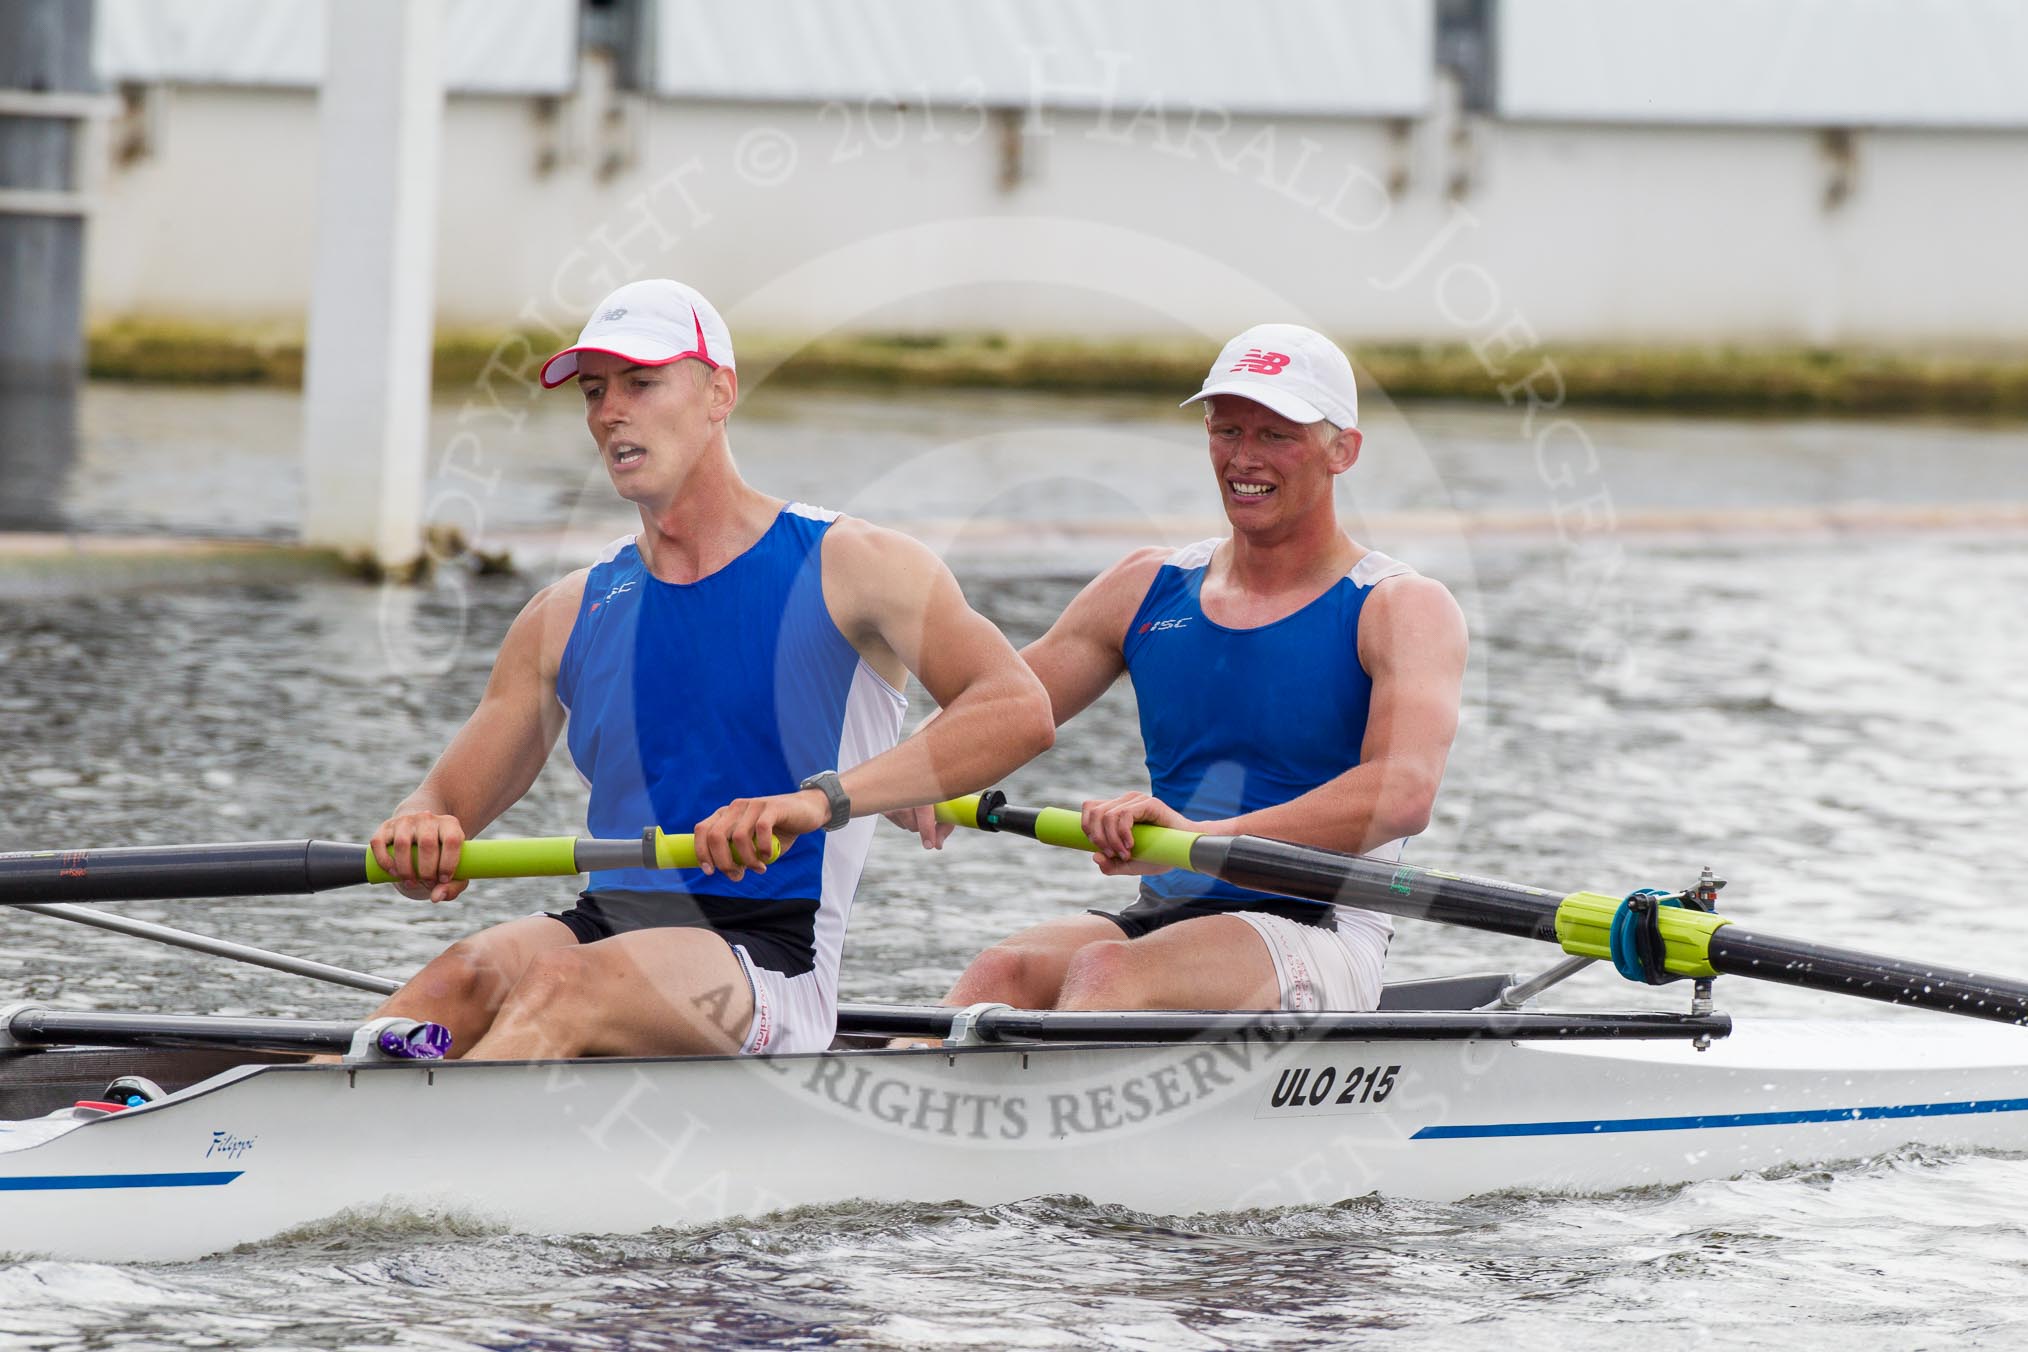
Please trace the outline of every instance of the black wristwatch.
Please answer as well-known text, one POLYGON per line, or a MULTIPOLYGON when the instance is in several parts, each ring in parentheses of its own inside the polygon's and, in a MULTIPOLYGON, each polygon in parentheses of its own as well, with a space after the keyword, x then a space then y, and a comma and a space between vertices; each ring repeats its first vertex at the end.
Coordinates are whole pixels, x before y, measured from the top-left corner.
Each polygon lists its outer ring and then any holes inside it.
POLYGON ((851 800, 844 790, 839 774, 833 770, 825 770, 812 775, 801 781, 798 788, 803 790, 816 789, 824 794, 830 806, 830 816, 824 827, 826 831, 835 831, 846 825, 851 818, 851 800))

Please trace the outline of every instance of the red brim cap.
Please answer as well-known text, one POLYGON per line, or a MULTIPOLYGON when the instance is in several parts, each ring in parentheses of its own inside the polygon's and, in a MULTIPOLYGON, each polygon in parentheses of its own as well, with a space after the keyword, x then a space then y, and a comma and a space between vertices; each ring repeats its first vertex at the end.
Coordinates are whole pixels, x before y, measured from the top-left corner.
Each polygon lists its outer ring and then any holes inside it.
POLYGON ((687 357, 695 357, 716 368, 717 364, 696 350, 677 350, 668 341, 642 336, 603 335, 601 343, 572 345, 548 358, 541 369, 540 380, 544 388, 554 389, 579 374, 578 354, 589 352, 614 356, 635 366, 654 367, 667 365, 687 357))

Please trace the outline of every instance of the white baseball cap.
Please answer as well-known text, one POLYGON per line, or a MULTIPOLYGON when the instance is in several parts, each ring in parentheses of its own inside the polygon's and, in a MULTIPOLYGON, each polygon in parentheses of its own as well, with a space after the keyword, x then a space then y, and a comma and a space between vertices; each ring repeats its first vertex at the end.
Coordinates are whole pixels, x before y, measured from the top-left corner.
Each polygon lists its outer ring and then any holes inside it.
POLYGON ((686 358, 697 358, 713 368, 735 366, 728 327, 716 310, 696 289, 665 278, 633 282, 612 292, 598 304, 575 344, 560 351, 545 361, 539 377, 544 388, 555 388, 579 373, 578 353, 603 352, 639 366, 662 366, 686 358))
POLYGON ((1357 387, 1348 357, 1325 335, 1299 325, 1270 323, 1253 326, 1228 342, 1212 365, 1201 390, 1178 407, 1185 407, 1223 393, 1248 398, 1293 421, 1306 424, 1327 420, 1341 430, 1357 426, 1357 387))

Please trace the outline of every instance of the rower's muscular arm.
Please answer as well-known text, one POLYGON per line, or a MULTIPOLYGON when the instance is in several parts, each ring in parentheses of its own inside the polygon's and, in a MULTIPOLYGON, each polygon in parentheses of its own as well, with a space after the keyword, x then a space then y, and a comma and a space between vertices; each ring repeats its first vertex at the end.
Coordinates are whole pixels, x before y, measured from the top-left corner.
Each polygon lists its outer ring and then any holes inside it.
POLYGON ((377 862, 394 874, 430 886, 432 900, 449 900, 466 886, 451 878, 463 840, 483 830, 525 793, 541 770, 566 718, 556 693, 556 672, 581 599, 586 573, 580 570, 539 591, 520 612, 504 639, 480 703, 452 739, 419 786, 375 833, 371 844, 377 862))
MULTIPOLYGON (((1048 632, 1021 650, 1021 657, 1041 682, 1049 700, 1053 725, 1060 727, 1095 702, 1125 670, 1123 647, 1126 630, 1170 549, 1154 547, 1135 551, 1097 576, 1076 596, 1048 632)), ((897 826, 916 832, 925 848, 939 848, 956 827, 938 822, 929 806, 889 814, 897 826)), ((939 717, 934 712, 918 731, 919 736, 939 717)))
POLYGON ((1089 582, 1046 633, 1021 651, 1021 655, 1049 694, 1055 726, 1062 726, 1098 699, 1125 670, 1123 647, 1127 629, 1163 562, 1172 551, 1158 546, 1134 551, 1089 582))
MULTIPOLYGON (((932 551, 908 536, 842 517, 826 532, 822 556, 824 600, 834 622, 867 663, 897 687, 911 671, 942 707, 942 713, 897 746, 842 773, 841 782, 857 816, 893 811, 983 788, 1038 755, 1054 742, 1046 693, 997 628, 970 608, 951 573, 932 551)), ((734 800, 695 826, 700 866, 737 882, 749 866, 764 872, 770 836, 786 847, 797 836, 822 828, 829 814, 824 796, 815 789, 734 800)))
POLYGON ((1055 739, 1044 690, 999 629, 970 607, 950 570, 931 550, 911 537, 849 518, 840 520, 827 535, 824 560, 825 597, 843 632, 877 670, 913 673, 940 707, 941 713, 896 747, 844 773, 841 781, 859 816, 928 803, 984 788, 1048 749, 1055 739))
POLYGON ((1287 803, 1210 824, 1215 832, 1256 835, 1358 853, 1422 831, 1427 825, 1457 727, 1468 642, 1462 613, 1448 591, 1434 579, 1412 576, 1383 582, 1365 604, 1359 628, 1358 655, 1373 684, 1360 765, 1287 803))

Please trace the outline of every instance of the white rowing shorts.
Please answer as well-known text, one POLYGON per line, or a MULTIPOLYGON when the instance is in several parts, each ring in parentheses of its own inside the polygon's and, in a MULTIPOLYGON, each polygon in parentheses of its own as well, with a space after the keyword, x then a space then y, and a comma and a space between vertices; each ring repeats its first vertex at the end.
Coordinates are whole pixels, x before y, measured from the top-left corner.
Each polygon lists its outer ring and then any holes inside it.
POLYGON ((1368 1011, 1377 1008, 1382 990, 1384 961, 1392 928, 1378 916, 1342 909, 1337 912, 1335 928, 1328 929, 1261 912, 1233 912, 1259 934, 1272 958, 1279 985, 1282 1011, 1368 1011))
POLYGON ((763 1055, 828 1050, 836 1030, 835 1002, 814 971, 792 977, 755 963, 744 945, 736 944, 731 947, 746 974, 751 987, 754 1010, 747 1036, 740 1050, 744 1055, 763 1055))

